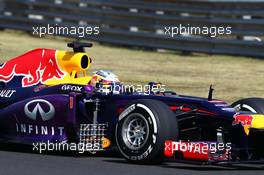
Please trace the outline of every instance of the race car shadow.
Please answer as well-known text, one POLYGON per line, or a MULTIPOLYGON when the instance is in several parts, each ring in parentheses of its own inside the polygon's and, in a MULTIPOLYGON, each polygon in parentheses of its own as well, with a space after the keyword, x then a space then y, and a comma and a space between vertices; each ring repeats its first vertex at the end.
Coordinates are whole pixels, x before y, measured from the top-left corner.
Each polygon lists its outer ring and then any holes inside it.
MULTIPOLYGON (((158 166, 162 168, 179 169, 185 170, 204 171, 229 171, 246 170, 250 171, 254 170, 259 171, 263 171, 264 169, 264 164, 263 164, 260 166, 252 165, 248 164, 234 165, 214 165, 192 164, 183 163, 175 162, 165 162, 165 163, 158 165, 142 165, 145 166, 153 166, 157 167, 158 166)), ((121 164, 132 164, 127 161, 123 159, 113 159, 111 160, 103 160, 106 162, 121 164)), ((140 166, 143 166, 141 165, 137 164, 140 166)))
MULTIPOLYGON (((54 156, 59 156, 77 158, 98 157, 104 157, 103 161, 106 162, 117 164, 126 164, 131 165, 131 163, 124 159, 121 155, 117 150, 113 150, 106 152, 100 152, 96 154, 87 153, 81 154, 79 154, 75 152, 47 152, 41 153, 41 154, 37 152, 32 150, 32 146, 17 144, 6 144, 0 143, 0 151, 17 152, 24 153, 37 154, 45 156, 45 155, 54 156)), ((264 169, 264 164, 246 164, 224 165, 213 165, 191 164, 179 162, 175 162, 167 161, 162 164, 157 165, 139 165, 135 164, 135 166, 158 166, 162 168, 177 169, 189 170, 200 171, 224 171, 229 170, 227 171, 238 170, 259 170, 263 171, 264 169)))
POLYGON ((195 165, 197 166, 189 165, 178 165, 175 163, 176 165, 162 165, 162 167, 167 168, 182 169, 187 170, 191 170, 189 169, 196 171, 229 171, 246 170, 251 171, 253 170, 258 171, 262 171, 264 170, 264 166, 256 167, 256 165, 252 166, 248 165, 225 165, 227 166, 219 165, 195 165))
POLYGON ((34 151, 32 146, 30 145, 19 144, 9 143, 0 143, 0 151, 14 152, 25 153, 36 154, 41 155, 60 156, 73 157, 80 158, 84 157, 84 158, 89 156, 90 157, 105 157, 120 158, 122 157, 120 153, 115 149, 110 150, 112 151, 99 152, 95 154, 88 152, 82 153, 71 151, 45 151, 41 153, 36 150, 34 151))

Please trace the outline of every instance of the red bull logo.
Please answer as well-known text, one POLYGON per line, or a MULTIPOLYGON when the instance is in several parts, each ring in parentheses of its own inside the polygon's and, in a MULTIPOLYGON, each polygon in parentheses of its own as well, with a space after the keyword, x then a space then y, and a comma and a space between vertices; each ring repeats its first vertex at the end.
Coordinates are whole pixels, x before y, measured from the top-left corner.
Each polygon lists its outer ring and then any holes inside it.
POLYGON ((56 57, 56 50, 44 49, 35 49, 25 54, 8 61, 1 67, 0 68, 0 81, 6 82, 10 82, 15 76, 23 76, 21 84, 22 84, 22 87, 27 87, 35 85, 39 83, 43 83, 48 80, 53 78, 60 79, 64 77, 64 71, 63 73, 58 65, 56 57))
POLYGON ((244 126, 250 126, 252 125, 253 117, 250 115, 242 114, 238 114, 234 116, 234 122, 233 120, 232 125, 242 124, 240 125, 244 126))

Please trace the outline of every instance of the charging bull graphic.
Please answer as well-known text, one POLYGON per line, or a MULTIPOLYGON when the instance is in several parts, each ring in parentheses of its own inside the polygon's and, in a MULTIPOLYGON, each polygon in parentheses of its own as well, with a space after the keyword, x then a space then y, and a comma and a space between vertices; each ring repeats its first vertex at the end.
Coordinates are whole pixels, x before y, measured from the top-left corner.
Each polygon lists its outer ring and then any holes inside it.
POLYGON ((239 114, 234 116, 234 122, 233 120, 232 125, 242 124, 240 125, 244 126, 251 126, 253 118, 252 115, 242 115, 244 114, 240 115, 239 114))
POLYGON ((264 128, 264 115, 262 114, 238 114, 234 116, 234 120, 232 124, 234 125, 241 124, 244 128, 245 133, 248 135, 249 135, 250 131, 250 129, 254 128, 255 129, 259 129, 263 130, 264 128))
POLYGON ((22 81, 22 87, 27 87, 35 85, 39 83, 43 83, 47 80, 54 78, 60 79, 64 77, 64 74, 59 67, 57 63, 56 54, 56 50, 44 49, 37 49, 29 52, 23 55, 6 62, 3 66, 0 67, 0 81, 7 82, 11 81, 14 76, 23 76, 22 81))

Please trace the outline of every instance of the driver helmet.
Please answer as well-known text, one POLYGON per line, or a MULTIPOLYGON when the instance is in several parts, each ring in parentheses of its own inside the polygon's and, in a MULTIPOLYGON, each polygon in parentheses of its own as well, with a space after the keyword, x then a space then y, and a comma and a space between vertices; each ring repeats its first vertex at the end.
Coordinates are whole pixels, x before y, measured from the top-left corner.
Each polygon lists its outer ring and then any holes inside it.
POLYGON ((115 87, 119 86, 121 84, 117 76, 110 70, 101 70, 94 72, 94 75, 92 76, 91 85, 95 87, 100 91, 107 93, 110 93, 112 91, 113 93, 117 93, 115 87))
POLYGON ((109 83, 109 84, 111 83, 115 83, 120 82, 117 76, 118 75, 116 75, 110 70, 101 70, 94 72, 94 75, 92 77, 92 82, 93 80, 96 84, 97 83, 101 82, 106 84, 109 83))

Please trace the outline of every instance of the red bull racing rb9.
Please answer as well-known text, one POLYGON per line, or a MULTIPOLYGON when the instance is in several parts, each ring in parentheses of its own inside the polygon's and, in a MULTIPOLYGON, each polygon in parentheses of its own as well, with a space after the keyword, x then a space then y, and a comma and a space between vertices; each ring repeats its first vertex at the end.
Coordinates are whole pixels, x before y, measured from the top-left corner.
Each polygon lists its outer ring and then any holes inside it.
POLYGON ((95 153, 117 149, 129 162, 144 164, 161 162, 166 158, 195 162, 211 163, 261 162, 264 157, 264 114, 264 99, 258 98, 242 99, 230 105, 221 100, 213 99, 213 90, 210 86, 208 97, 204 98, 180 95, 175 92, 165 90, 161 83, 151 82, 147 84, 147 88, 140 92, 120 82, 118 78, 111 70, 100 70, 89 76, 87 72, 93 60, 85 51, 84 47, 92 47, 90 43, 71 42, 67 45, 74 51, 67 51, 48 49, 35 49, 15 58, 11 59, 0 66, 0 142, 33 145, 40 143, 69 144, 81 144, 86 145, 85 150, 95 153))

